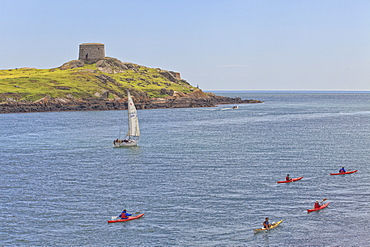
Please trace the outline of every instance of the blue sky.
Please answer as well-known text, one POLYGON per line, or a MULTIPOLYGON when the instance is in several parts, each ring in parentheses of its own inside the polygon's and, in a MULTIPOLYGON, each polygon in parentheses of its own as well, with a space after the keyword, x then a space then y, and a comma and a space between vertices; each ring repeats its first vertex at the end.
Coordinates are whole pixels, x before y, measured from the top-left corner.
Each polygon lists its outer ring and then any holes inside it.
POLYGON ((57 67, 68 61, 78 59, 78 44, 95 42, 104 43, 107 56, 149 67, 158 68, 180 72, 182 77, 191 84, 207 91, 212 90, 370 90, 370 1, 366 0, 223 0, 114 0, 97 1, 67 0, 62 1, 36 0, 0 0, 0 69, 7 69, 24 67, 47 68, 57 67))

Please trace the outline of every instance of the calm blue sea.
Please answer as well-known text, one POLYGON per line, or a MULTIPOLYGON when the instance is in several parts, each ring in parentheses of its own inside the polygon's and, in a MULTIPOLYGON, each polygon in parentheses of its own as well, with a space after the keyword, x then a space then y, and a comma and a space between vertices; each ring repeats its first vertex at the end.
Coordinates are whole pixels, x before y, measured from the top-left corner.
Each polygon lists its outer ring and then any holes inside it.
POLYGON ((112 142, 121 132, 121 138, 126 132, 127 111, 56 112, 38 113, 0 114, 0 202, 0 245, 5 246, 218 246, 368 246, 370 241, 368 224, 370 216, 370 92, 217 92, 224 96, 263 100, 264 104, 242 104, 234 111, 230 105, 206 108, 139 110, 142 137, 137 148, 113 148, 112 142), (145 213, 144 218, 124 223, 108 224, 107 220, 119 214, 124 208, 133 213, 138 212, 145 213), (265 217, 270 217, 271 222, 285 219, 279 227, 266 233, 253 234, 252 229, 261 227, 265 217), (306 210, 313 207, 314 201, 323 198, 332 203, 326 209, 308 214, 306 210), (358 169, 358 173, 342 176, 330 176, 330 172, 337 172, 343 165, 348 170, 358 169), (288 173, 293 177, 305 177, 300 181, 288 184, 276 184, 277 180, 283 180, 288 173))

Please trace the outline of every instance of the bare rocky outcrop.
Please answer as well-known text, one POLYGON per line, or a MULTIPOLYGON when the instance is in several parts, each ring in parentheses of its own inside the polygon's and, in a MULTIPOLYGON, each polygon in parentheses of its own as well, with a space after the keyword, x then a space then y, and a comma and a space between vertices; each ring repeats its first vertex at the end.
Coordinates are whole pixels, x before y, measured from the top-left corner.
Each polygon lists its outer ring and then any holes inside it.
POLYGON ((115 58, 111 58, 107 57, 103 60, 99 60, 96 64, 97 67, 101 72, 111 74, 122 73, 127 70, 132 70, 136 72, 140 66, 132 63, 126 63, 119 60, 115 58))
POLYGON ((68 62, 63 64, 63 65, 58 68, 62 70, 72 69, 80 67, 83 67, 85 65, 84 61, 80 60, 75 60, 68 62))
POLYGON ((163 70, 159 70, 159 73, 167 79, 171 81, 172 82, 176 83, 181 79, 179 73, 176 73, 171 71, 163 70))
MULTIPOLYGON (((106 57, 106 58, 96 61, 95 60, 96 64, 98 70, 104 73, 112 74, 121 73, 127 70, 132 70, 136 72, 137 72, 140 67, 140 65, 135 64, 131 63, 123 62, 118 59, 109 57, 106 57)), ((63 65, 58 68, 62 70, 72 69, 80 67, 83 67, 87 62, 83 60, 74 60, 63 64, 63 65)))

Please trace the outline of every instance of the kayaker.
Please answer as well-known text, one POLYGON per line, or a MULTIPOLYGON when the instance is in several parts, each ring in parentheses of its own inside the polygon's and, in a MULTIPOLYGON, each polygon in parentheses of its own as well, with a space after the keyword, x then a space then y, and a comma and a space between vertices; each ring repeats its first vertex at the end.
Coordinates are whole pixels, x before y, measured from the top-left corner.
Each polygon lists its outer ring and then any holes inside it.
POLYGON ((314 205, 314 208, 320 208, 321 206, 319 201, 317 199, 314 205))
POLYGON ((266 217, 264 222, 263 223, 263 227, 266 228, 266 229, 271 227, 271 224, 269 223, 269 219, 270 218, 266 217))
POLYGON ((339 173, 345 173, 346 171, 343 166, 339 171, 339 173))
POLYGON ((286 179, 286 181, 290 181, 291 180, 290 175, 291 174, 287 174, 286 179))
POLYGON ((129 215, 130 217, 132 214, 127 213, 125 208, 119 216, 121 219, 127 219, 129 215))

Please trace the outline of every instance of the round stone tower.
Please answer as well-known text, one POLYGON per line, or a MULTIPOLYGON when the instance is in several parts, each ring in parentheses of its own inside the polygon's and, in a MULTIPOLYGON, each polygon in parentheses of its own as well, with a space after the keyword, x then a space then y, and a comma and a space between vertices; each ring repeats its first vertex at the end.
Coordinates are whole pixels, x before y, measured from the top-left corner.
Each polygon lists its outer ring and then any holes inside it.
POLYGON ((105 51, 104 44, 100 43, 84 43, 79 45, 79 60, 83 60, 89 62, 95 62, 97 61, 105 58, 105 51))

